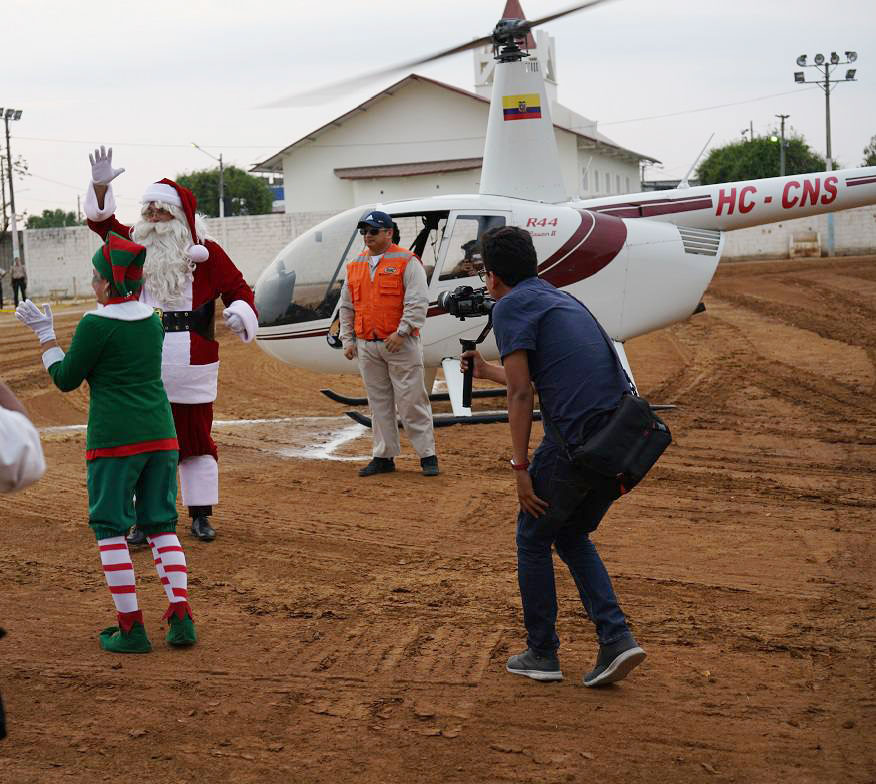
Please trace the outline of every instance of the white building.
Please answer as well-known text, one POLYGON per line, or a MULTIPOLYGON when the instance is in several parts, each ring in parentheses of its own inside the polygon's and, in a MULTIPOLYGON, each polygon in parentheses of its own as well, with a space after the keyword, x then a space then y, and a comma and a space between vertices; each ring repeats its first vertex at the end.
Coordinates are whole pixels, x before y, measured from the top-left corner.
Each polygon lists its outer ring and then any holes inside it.
MULTIPOLYGON (((251 169, 256 172, 282 172, 285 184, 285 211, 290 213, 343 210, 357 205, 444 193, 474 193, 478 192, 494 65, 491 45, 474 50, 475 94, 414 73, 382 90, 353 109, 293 143, 251 169)), ((583 198, 640 191, 640 162, 658 162, 653 158, 622 147, 597 131, 597 123, 558 103, 554 40, 543 31, 537 31, 535 39, 529 38, 530 55, 539 60, 545 81, 568 198, 583 198)), ((524 18, 518 0, 508 0, 502 18, 524 18)))

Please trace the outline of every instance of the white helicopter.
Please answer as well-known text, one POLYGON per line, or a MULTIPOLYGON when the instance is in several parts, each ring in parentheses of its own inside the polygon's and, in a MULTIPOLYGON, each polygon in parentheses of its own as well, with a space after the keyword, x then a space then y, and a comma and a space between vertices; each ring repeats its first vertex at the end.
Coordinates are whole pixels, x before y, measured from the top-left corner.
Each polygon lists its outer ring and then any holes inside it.
MULTIPOLYGON (((441 196, 364 205, 345 211, 294 239, 261 274, 254 288, 260 323, 256 342, 270 355, 291 365, 332 373, 357 371, 336 347, 337 307, 346 266, 362 249, 356 223, 374 208, 391 214, 401 230, 401 243, 421 257, 429 276, 430 308, 422 335, 427 387, 431 389, 438 367, 443 367, 449 395, 453 410, 454 417, 436 417, 436 425, 466 421, 472 411, 462 403, 462 383, 458 360, 461 339, 474 340, 485 326, 485 316, 460 321, 437 305, 440 295, 462 285, 481 286, 473 260, 459 258, 459 247, 472 247, 483 232, 498 225, 520 226, 532 233, 541 277, 585 302, 609 333, 632 380, 622 342, 688 318, 698 309, 720 259, 726 231, 876 203, 876 167, 861 168, 570 201, 565 193, 547 95, 537 59, 530 58, 525 43, 532 27, 607 1, 591 0, 537 20, 501 19, 489 36, 353 81, 362 81, 492 42, 496 63, 479 193, 441 196)), ((480 347, 485 359, 497 359, 496 343, 488 338, 480 347)), ((322 390, 337 401, 361 405, 365 399, 347 398, 322 390)), ((470 421, 496 421, 477 416, 470 421)), ((368 418, 350 415, 366 424, 368 418)))

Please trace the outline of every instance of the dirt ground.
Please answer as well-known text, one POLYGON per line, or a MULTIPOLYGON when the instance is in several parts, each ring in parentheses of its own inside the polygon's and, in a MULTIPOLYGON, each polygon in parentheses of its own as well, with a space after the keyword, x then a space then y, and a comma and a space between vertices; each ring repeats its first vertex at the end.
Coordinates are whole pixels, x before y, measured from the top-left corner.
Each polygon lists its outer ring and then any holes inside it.
MULTIPOLYGON (((200 643, 185 652, 165 647, 160 619, 166 601, 146 550, 133 553, 141 600, 155 652, 129 658, 100 652, 96 633, 115 619, 86 517, 83 431, 44 430, 48 472, 38 486, 0 500, 0 621, 9 634, 0 644, 0 686, 9 712, 10 736, 0 744, 1 782, 463 782, 871 782, 876 779, 874 541, 876 490, 876 258, 723 264, 705 297, 706 313, 627 344, 641 391, 654 402, 680 405, 667 416, 676 441, 647 482, 612 508, 595 538, 647 660, 624 683, 590 691, 579 682, 595 658, 595 639, 565 568, 557 561, 563 684, 541 684, 505 673, 505 658, 525 647, 515 573, 514 504, 507 424, 437 430, 442 475, 422 478, 408 445, 395 475, 359 479, 354 472, 369 453, 370 437, 340 416, 344 408, 318 394, 321 386, 359 395, 359 378, 320 376, 281 365, 224 332, 217 420, 276 419, 280 422, 217 424, 222 488, 215 543, 202 545, 181 528, 200 643), (319 437, 344 441, 331 461, 301 454, 319 437)), ((0 313, 0 374, 22 398, 41 428, 85 423, 86 391, 63 395, 50 386, 31 333, 0 313)), ((56 320, 61 345, 67 345, 79 314, 70 306, 56 320)))

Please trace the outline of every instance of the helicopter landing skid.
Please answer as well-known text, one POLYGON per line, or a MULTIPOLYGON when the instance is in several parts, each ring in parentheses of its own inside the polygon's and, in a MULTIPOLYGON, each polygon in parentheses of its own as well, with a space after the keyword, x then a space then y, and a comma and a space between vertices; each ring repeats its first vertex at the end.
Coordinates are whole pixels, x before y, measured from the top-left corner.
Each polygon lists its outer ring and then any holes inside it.
MULTIPOLYGON (((353 406, 364 406, 368 404, 367 397, 348 397, 335 392, 330 389, 325 388, 318 390, 323 394, 330 399, 341 404, 353 406)), ((503 397, 507 395, 507 390, 504 388, 496 388, 494 389, 478 389, 472 391, 472 398, 484 398, 503 397)), ((436 393, 428 395, 431 402, 442 401, 450 401, 449 393, 436 393)))
MULTIPOLYGON (((438 415, 433 417, 433 427, 441 427, 459 424, 466 425, 505 423, 508 422, 508 414, 506 410, 497 412, 486 412, 469 416, 438 415)), ((348 411, 344 413, 354 421, 371 429, 372 423, 371 417, 356 411, 348 411)), ((674 410, 679 407, 674 404, 658 404, 649 406, 652 411, 663 411, 674 410)), ((542 416, 540 410, 533 410, 532 421, 542 421, 542 416)), ((403 424, 400 420, 397 425, 403 429, 403 424)))

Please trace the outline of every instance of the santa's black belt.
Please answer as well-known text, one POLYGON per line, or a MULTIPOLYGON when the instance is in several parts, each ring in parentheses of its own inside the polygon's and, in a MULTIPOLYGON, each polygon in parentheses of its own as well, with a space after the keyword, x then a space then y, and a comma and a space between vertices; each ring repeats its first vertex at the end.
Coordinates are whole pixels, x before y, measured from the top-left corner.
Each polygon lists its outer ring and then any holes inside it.
POLYGON ((214 332, 215 300, 211 300, 198 308, 190 311, 163 311, 156 309, 160 316, 165 333, 188 331, 194 332, 208 340, 214 340, 214 332))

